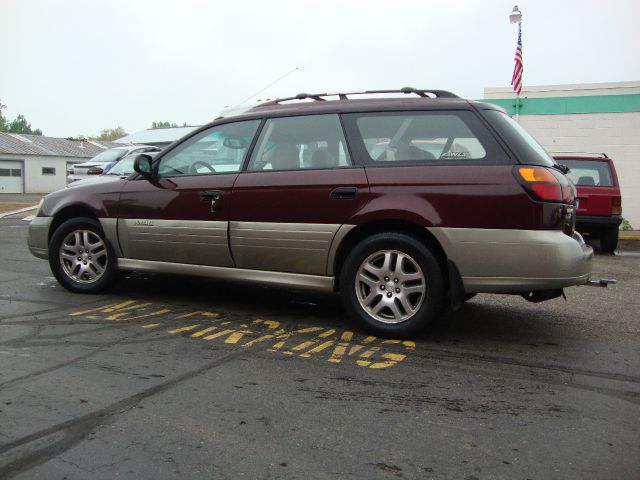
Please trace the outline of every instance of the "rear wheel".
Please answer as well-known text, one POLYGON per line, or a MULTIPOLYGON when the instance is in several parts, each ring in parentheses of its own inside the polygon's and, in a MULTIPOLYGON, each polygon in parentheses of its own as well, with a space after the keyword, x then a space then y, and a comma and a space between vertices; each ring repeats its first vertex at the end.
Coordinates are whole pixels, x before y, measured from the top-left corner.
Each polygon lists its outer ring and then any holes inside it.
POLYGON ((360 242, 347 257, 341 271, 340 286, 345 306, 350 315, 372 334, 388 337, 408 337, 423 328, 437 317, 441 309, 443 296, 443 276, 438 262, 429 249, 413 237, 398 233, 384 233, 374 235, 360 242))
POLYGON ((614 227, 602 231, 600 237, 600 247, 602 252, 607 253, 612 253, 616 250, 618 243, 619 232, 618 228, 614 227))
POLYGON ((68 220, 61 224, 52 235, 49 245, 49 261, 52 272, 60 284, 70 291, 84 293, 95 293, 105 290, 117 280, 116 257, 102 230, 99 222, 94 219, 81 217, 68 220))

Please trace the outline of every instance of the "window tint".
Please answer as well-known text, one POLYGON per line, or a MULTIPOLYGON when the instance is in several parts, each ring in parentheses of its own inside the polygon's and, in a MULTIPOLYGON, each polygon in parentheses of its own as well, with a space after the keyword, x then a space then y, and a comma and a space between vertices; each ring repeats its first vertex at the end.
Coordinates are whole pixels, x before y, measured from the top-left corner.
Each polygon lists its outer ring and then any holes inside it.
POLYGON ((558 159, 558 163, 568 166, 570 170, 567 175, 576 185, 583 186, 594 186, 613 187, 613 180, 608 162, 602 161, 578 160, 558 159))
POLYGON ((161 159, 158 169, 158 177, 169 177, 191 175, 205 175, 236 172, 240 170, 254 136, 260 123, 259 119, 250 121, 238 122, 216 126, 204 131, 189 139, 171 151, 161 159))
POLYGON ((473 113, 464 111, 449 112, 366 113, 354 115, 356 130, 362 141, 367 154, 366 163, 381 165, 392 163, 414 164, 437 163, 504 163, 510 161, 500 147, 473 113))
POLYGON ((340 121, 337 115, 313 115, 270 119, 266 122, 252 156, 249 166, 249 171, 343 168, 351 165, 340 121))

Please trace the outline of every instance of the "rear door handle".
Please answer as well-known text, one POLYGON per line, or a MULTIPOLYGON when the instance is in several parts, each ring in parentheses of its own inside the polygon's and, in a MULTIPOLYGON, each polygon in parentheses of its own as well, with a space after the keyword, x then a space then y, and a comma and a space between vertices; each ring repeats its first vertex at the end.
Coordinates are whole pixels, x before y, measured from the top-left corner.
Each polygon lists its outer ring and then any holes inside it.
POLYGON ((217 201, 223 196, 223 192, 219 190, 210 190, 208 191, 204 191, 200 192, 200 198, 202 201, 209 200, 211 201, 210 207, 211 213, 215 213, 216 205, 217 201))
POLYGON ((332 190, 330 194, 330 199, 354 199, 357 194, 357 187, 337 187, 332 190))

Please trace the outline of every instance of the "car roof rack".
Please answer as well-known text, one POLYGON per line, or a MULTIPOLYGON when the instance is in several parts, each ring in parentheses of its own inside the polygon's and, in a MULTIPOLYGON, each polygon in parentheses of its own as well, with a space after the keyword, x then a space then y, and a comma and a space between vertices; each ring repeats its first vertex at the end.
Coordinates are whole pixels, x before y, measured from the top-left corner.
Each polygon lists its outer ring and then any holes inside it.
POLYGON ((327 101, 326 97, 338 97, 339 100, 349 100, 348 96, 402 93, 403 94, 414 94, 419 97, 428 98, 459 98, 458 96, 448 91, 443 90, 425 89, 418 89, 411 87, 404 87, 398 90, 375 90, 351 92, 327 93, 316 94, 300 93, 293 97, 279 98, 260 104, 260 106, 278 105, 282 103, 294 100, 305 100, 310 99, 317 102, 323 101, 327 101))
POLYGON ((571 157, 571 156, 587 158, 601 158, 610 159, 606 153, 588 152, 564 151, 555 151, 549 153, 553 157, 571 157))

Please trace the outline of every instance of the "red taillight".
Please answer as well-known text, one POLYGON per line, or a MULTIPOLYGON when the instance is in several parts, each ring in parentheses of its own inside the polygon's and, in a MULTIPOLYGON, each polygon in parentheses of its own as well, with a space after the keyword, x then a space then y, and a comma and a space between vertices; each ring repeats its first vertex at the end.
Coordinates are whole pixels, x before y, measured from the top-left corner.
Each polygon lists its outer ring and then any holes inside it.
POLYGON ((621 205, 621 196, 613 196, 612 199, 612 204, 611 211, 612 215, 621 215, 622 210, 621 205))
POLYGON ((103 169, 100 167, 92 167, 87 170, 87 175, 99 175, 103 173, 103 169))
POLYGON ((514 173, 519 182, 529 194, 534 199, 542 201, 572 203, 575 196, 574 190, 566 178, 560 172, 556 172, 548 168, 535 166, 519 166, 514 169, 514 173))

